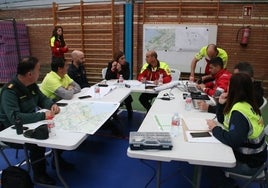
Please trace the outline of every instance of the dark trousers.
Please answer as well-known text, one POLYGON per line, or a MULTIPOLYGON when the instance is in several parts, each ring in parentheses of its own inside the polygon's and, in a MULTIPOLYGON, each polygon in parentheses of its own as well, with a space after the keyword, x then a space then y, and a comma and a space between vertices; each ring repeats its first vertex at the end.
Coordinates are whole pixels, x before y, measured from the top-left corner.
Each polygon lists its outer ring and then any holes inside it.
POLYGON ((126 107, 128 114, 128 115, 132 114, 133 109, 132 108, 132 103, 133 99, 131 95, 129 95, 124 101, 124 103, 126 107))
POLYGON ((140 102, 147 111, 148 112, 151 107, 151 101, 158 95, 156 94, 146 93, 142 93, 139 98, 139 100, 140 102))
MULTIPOLYGON (((29 152, 29 156, 31 163, 32 168, 34 176, 40 176, 46 173, 46 167, 45 152, 46 148, 38 146, 34 144, 26 144, 26 148, 29 152)), ((23 149, 23 145, 19 144, 9 143, 4 142, 8 145, 13 148, 18 149, 23 149)))

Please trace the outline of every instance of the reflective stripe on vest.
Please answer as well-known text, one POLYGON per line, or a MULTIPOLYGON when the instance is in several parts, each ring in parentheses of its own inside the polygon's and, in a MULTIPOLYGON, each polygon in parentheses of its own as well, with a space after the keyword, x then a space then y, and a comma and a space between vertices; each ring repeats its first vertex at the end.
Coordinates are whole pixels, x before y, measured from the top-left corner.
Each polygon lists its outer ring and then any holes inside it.
POLYGON ((238 151, 243 154, 255 154, 259 153, 264 150, 264 149, 266 146, 266 142, 264 141, 262 145, 258 148, 254 148, 242 147, 238 148, 238 151))
MULTIPOLYGON (((166 62, 159 61, 159 67, 156 67, 162 69, 168 74, 166 75, 169 75, 171 74, 168 64, 166 62)), ((148 63, 144 63, 140 72, 141 73, 146 69, 148 69, 146 68, 150 65, 148 63)))

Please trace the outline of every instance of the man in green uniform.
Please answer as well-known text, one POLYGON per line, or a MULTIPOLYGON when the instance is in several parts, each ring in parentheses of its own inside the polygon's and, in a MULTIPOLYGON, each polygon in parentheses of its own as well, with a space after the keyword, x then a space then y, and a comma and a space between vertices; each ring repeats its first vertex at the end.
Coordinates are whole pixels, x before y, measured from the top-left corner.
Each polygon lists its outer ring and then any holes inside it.
MULTIPOLYGON (((20 118, 23 124, 32 123, 47 119, 51 116, 54 117, 54 115, 60 112, 60 108, 51 100, 41 93, 38 86, 36 82, 38 79, 40 71, 40 65, 36 57, 28 57, 23 59, 18 65, 17 70, 17 75, 8 83, 4 86, 1 92, 0 100, 1 104, 0 109, 0 121, 2 125, 1 130, 14 124, 16 119, 20 118), (37 112, 41 108, 48 109, 46 112, 37 112)), ((32 167, 33 171, 34 181, 38 183, 54 185, 55 184, 55 180, 49 176, 46 172, 45 148, 38 146, 34 144, 26 144, 27 149, 30 151, 30 159, 32 163, 32 167), (34 163, 32 162, 39 160, 41 160, 34 163)), ((22 148, 22 145, 8 143, 11 147, 22 148)))

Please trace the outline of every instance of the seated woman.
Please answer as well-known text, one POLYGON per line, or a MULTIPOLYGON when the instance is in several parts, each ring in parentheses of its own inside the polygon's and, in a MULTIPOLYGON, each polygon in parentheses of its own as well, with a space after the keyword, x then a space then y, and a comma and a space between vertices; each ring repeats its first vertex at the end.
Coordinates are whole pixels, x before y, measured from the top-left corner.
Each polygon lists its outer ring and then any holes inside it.
POLYGON ((228 93, 223 93, 220 97, 217 112, 217 117, 219 121, 224 115, 223 128, 217 125, 216 121, 210 120, 207 121, 209 129, 210 129, 215 137, 224 144, 228 145, 232 148, 237 161, 235 167, 229 168, 208 167, 208 173, 214 178, 210 178, 212 183, 213 187, 231 187, 235 184, 234 180, 225 177, 224 172, 225 171, 237 173, 245 175, 252 175, 256 173, 259 168, 267 159, 267 147, 265 142, 264 123, 258 106, 253 93, 253 83, 249 75, 244 73, 236 73, 231 77, 229 87, 228 93), (224 103, 226 104, 223 110, 222 108, 224 103))
MULTIPOLYGON (((114 58, 110 63, 109 61, 107 71, 105 77, 106 80, 115 79, 119 79, 119 76, 122 75, 125 80, 128 80, 130 76, 130 71, 129 64, 130 63, 126 62, 124 53, 122 51, 118 51, 114 54, 114 58)), ((128 118, 132 118, 133 113, 132 104, 131 104, 133 100, 131 95, 129 95, 124 101, 128 114, 128 118)))

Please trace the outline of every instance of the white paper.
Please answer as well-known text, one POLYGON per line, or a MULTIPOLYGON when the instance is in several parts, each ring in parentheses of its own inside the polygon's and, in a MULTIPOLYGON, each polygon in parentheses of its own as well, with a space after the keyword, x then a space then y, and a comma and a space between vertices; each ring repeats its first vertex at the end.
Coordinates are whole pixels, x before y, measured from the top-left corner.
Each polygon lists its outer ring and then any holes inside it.
POLYGON ((130 85, 132 87, 143 85, 141 84, 143 83, 137 80, 125 80, 124 83, 130 85))
POLYGON ((172 114, 156 114, 158 115, 154 115, 154 119, 156 122, 160 129, 160 130, 165 131, 170 131, 171 125, 172 114))
POLYGON ((164 84, 160 86, 154 88, 155 91, 160 91, 174 87, 178 85, 179 85, 179 81, 172 81, 172 82, 164 84))
MULTIPOLYGON (((109 86, 107 87, 100 87, 100 98, 104 97, 105 96, 110 93, 110 92, 116 88, 116 86, 109 86)), ((94 87, 93 85, 92 87, 90 87, 87 91, 87 95, 91 95, 93 97, 95 96, 94 87)))
POLYGON ((190 118, 183 117, 183 119, 189 131, 190 130, 194 131, 198 130, 207 131, 209 130, 207 123, 207 122, 204 118, 188 117, 190 118))

